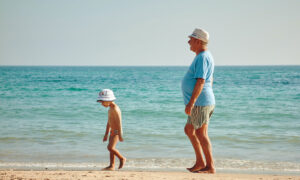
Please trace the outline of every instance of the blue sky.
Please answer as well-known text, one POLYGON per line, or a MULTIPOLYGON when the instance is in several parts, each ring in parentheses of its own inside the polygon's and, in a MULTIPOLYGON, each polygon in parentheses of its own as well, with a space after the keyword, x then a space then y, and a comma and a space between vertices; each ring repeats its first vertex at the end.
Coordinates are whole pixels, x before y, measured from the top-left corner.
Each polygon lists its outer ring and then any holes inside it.
POLYGON ((87 65, 91 66, 112 65, 116 66, 149 65, 190 65, 195 54, 190 51, 187 43, 189 34, 197 27, 205 28, 210 34, 209 48, 214 56, 216 65, 300 65, 300 53, 299 49, 300 35, 300 0, 294 0, 205 0, 187 0, 183 1, 171 0, 128 0, 124 1, 108 0, 80 0, 0 0, 0 65, 87 65))

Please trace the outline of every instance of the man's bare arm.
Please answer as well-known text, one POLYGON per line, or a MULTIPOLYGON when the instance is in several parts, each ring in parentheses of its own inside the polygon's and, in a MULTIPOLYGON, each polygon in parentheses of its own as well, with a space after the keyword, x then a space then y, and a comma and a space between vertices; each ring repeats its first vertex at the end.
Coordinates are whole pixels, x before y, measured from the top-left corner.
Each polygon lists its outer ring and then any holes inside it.
POLYGON ((200 95, 204 85, 205 81, 204 79, 200 78, 198 78, 194 87, 194 89, 191 97, 189 102, 186 106, 185 110, 186 114, 190 115, 191 113, 192 108, 193 108, 196 101, 199 96, 200 95))

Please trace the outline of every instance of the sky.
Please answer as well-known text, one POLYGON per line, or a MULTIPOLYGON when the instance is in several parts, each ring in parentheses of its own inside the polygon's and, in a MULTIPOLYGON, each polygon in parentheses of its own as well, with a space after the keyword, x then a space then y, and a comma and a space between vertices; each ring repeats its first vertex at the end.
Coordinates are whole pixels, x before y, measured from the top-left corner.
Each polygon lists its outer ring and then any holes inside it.
POLYGON ((300 0, 181 0, 25 0, 0 0, 0 65, 16 65, 37 66, 42 65, 53 66, 57 65, 68 66, 188 66, 196 55, 189 50, 188 37, 195 28, 202 28, 208 31, 210 35, 209 49, 213 55, 216 65, 300 65, 300 10, 300 0))

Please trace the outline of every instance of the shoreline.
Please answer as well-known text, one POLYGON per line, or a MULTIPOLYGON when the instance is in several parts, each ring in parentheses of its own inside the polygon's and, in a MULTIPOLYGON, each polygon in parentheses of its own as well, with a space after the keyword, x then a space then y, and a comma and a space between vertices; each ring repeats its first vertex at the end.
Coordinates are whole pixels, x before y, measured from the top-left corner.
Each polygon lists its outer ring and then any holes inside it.
MULTIPOLYGON (((99 167, 81 168, 38 168, 20 167, 16 168, 8 167, 0 167, 0 172, 25 172, 29 171, 36 172, 54 172, 58 171, 69 172, 118 172, 141 172, 148 173, 146 172, 153 173, 151 172, 172 173, 191 173, 185 169, 179 168, 181 169, 169 168, 151 168, 147 169, 143 168, 126 168, 126 167, 118 171, 117 166, 115 170, 116 171, 104 171, 100 170, 105 167, 104 166, 100 168, 99 167)), ((262 171, 264 170, 260 170, 254 171, 256 170, 235 169, 215 169, 217 170, 217 174, 229 174, 260 175, 266 175, 287 176, 299 176, 300 178, 300 172, 290 171, 277 171, 273 170, 273 171, 268 170, 262 171)))
MULTIPOLYGON (((217 173, 221 173, 244 174, 251 174, 282 175, 293 175, 300 176, 300 164, 296 163, 286 162, 278 162, 274 163, 262 162, 255 162, 242 160, 226 161, 224 160, 216 163, 216 167, 217 173)), ((107 166, 109 162, 100 162, 96 163, 90 162, 80 162, 82 163, 74 162, 31 162, 8 162, 0 161, 0 171, 98 171, 107 166)), ((186 167, 190 167, 193 161, 189 159, 164 159, 163 161, 160 159, 128 159, 128 160, 125 166, 121 171, 131 171, 154 172, 187 172, 186 167)))
POLYGON ((285 179, 294 180, 299 180, 300 176, 294 175, 287 175, 265 174, 252 174, 230 173, 202 174, 185 172, 163 171, 122 171, 124 170, 116 171, 87 171, 57 170, 38 171, 32 170, 23 171, 21 170, 0 170, 0 179, 62 179, 86 179, 90 180, 95 179, 126 179, 137 180, 144 179, 142 180, 154 179, 158 180, 167 179, 177 180, 186 179, 209 179, 214 180, 225 179, 243 179, 247 180, 254 179, 272 179, 281 180, 285 179))

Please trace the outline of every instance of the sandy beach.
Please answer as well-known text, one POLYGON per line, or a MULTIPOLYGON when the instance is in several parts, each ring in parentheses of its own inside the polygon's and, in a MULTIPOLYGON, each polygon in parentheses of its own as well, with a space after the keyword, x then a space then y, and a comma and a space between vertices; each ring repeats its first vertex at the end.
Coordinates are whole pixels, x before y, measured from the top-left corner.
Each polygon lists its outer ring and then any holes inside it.
POLYGON ((54 179, 58 180, 75 179, 91 180, 95 179, 124 180, 148 180, 152 179, 159 180, 164 180, 168 179, 173 180, 200 180, 204 179, 217 180, 221 179, 224 180, 229 180, 233 179, 240 180, 251 180, 255 179, 264 180, 279 180, 283 179, 294 180, 300 180, 300 176, 288 175, 279 175, 247 174, 241 174, 219 173, 211 175, 212 174, 197 174, 185 172, 156 172, 134 171, 116 171, 112 172, 108 171, 22 171, 4 170, 0 170, 0 179, 2 180, 19 179, 17 180, 29 179, 34 180, 32 179, 41 180, 39 179, 48 180, 54 179))

